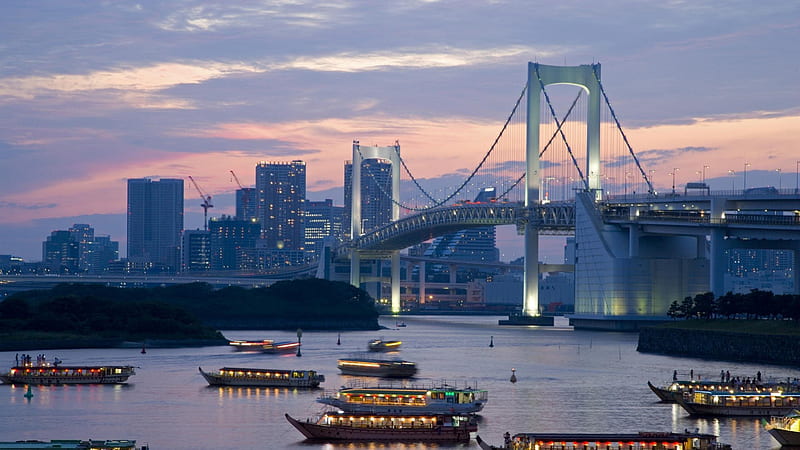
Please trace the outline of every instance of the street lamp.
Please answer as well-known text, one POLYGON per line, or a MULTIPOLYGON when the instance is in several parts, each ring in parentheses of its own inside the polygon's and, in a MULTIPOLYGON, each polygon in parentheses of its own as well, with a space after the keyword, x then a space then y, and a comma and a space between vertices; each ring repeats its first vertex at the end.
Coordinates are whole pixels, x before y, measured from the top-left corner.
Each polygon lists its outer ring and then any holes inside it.
POLYGON ((751 165, 749 162, 745 162, 744 164, 743 181, 744 185, 743 186, 743 190, 746 190, 747 188, 747 167, 751 165))
POLYGON ((735 174, 736 174, 734 170, 728 170, 729 175, 731 175, 731 190, 732 190, 731 194, 733 194, 733 192, 735 189, 735 174))
POLYGON ((799 160, 797 161, 796 162, 796 183, 795 194, 797 194, 800 190, 800 160, 799 160))
MULTIPOLYGON (((650 183, 652 187, 653 185, 653 192, 650 192, 650 194, 656 194, 655 189, 655 184, 654 177, 655 171, 654 169, 650 169, 649 171, 650 177, 650 183)), ((798 168, 800 168, 800 161, 798 161, 798 168)))
POLYGON ((703 165, 702 177, 702 181, 703 185, 705 185, 706 175, 706 169, 710 168, 711 167, 707 165, 703 165))
POLYGON ((674 197, 675 193, 675 182, 676 172, 680 169, 678 168, 673 168, 672 172, 670 172, 670 175, 672 175, 672 194, 674 197))

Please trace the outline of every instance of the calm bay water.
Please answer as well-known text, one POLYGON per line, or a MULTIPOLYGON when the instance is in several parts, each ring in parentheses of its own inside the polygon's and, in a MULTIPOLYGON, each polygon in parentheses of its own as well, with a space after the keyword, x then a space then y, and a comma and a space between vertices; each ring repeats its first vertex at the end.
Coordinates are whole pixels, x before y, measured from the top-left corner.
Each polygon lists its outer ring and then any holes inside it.
MULTIPOLYGON (((365 350, 368 341, 379 337, 403 340, 402 350, 394 355, 418 363, 420 373, 409 384, 452 383, 489 389, 489 402, 481 413, 478 434, 487 441, 500 445, 503 432, 541 432, 681 431, 687 428, 720 435, 720 441, 732 444, 735 449, 776 449, 780 448, 755 418, 719 419, 691 419, 678 405, 660 404, 646 386, 648 379, 659 385, 671 378, 673 370, 717 377, 721 369, 736 375, 753 377, 759 369, 766 377, 798 377, 793 368, 670 357, 637 353, 637 334, 579 331, 541 327, 498 327, 498 317, 471 316, 457 317, 403 317, 407 327, 397 329, 393 318, 380 319, 389 330, 341 333, 341 345, 337 345, 337 332, 303 332, 302 356, 235 352, 227 346, 172 349, 148 349, 145 355, 138 349, 86 349, 25 352, 60 358, 66 364, 128 364, 140 367, 127 385, 33 387, 34 398, 24 399, 25 387, 0 385, 0 440, 49 439, 133 439, 154 449, 409 448, 477 448, 475 441, 457 445, 397 444, 377 443, 333 444, 308 443, 284 418, 284 412, 302 419, 316 414, 323 406, 314 401, 321 391, 257 388, 212 388, 202 379, 197 367, 212 371, 224 366, 295 369, 314 369, 327 376, 323 388, 330 390, 359 381, 374 384, 378 379, 340 375, 336 365, 337 358, 365 350), (518 383, 510 384, 511 369, 515 367, 518 383)), ((295 339, 295 332, 255 331, 224 331, 228 339, 295 339)), ((15 352, 0 352, 2 370, 13 364, 15 352)))

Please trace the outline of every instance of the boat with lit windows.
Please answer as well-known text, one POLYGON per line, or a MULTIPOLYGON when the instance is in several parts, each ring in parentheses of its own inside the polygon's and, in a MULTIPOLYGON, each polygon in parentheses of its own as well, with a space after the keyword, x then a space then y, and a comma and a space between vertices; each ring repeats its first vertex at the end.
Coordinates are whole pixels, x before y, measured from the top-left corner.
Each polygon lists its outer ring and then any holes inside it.
POLYGON ((756 382, 749 382, 745 383, 735 382, 725 382, 706 380, 674 380, 668 384, 660 387, 654 385, 648 380, 648 387, 657 395, 661 402, 670 403, 676 403, 678 397, 682 397, 695 391, 728 391, 751 392, 771 392, 786 391, 788 386, 784 383, 778 383, 770 382, 766 383, 756 382))
POLYGON ((768 421, 764 420, 764 425, 769 434, 783 446, 787 446, 800 447, 800 411, 794 410, 785 416, 773 417, 768 421))
POLYGON ((492 446, 476 435, 476 440, 481 448, 485 450, 510 449, 517 450, 612 449, 665 450, 731 450, 730 444, 717 443, 717 436, 709 434, 687 432, 682 433, 666 432, 609 433, 519 433, 512 436, 506 432, 504 446, 492 446))
POLYGON ((394 351, 398 350, 402 343, 402 341, 396 340, 390 340, 374 339, 368 343, 368 350, 375 352, 383 352, 394 351))
POLYGON ((786 415, 796 409, 800 408, 800 393, 768 392, 696 391, 685 397, 677 398, 677 403, 691 415, 698 416, 771 416, 786 415))
POLYGON ((281 353, 296 352, 301 345, 300 341, 287 341, 277 342, 273 340, 265 340, 258 341, 240 340, 232 340, 228 342, 236 351, 245 351, 269 353, 281 353))
POLYGON ((474 417, 455 415, 384 415, 353 413, 325 412, 316 420, 309 419, 302 421, 285 414, 288 421, 308 439, 347 441, 426 441, 449 442, 465 442, 470 440, 470 433, 478 431, 474 417))
POLYGON ((50 385, 77 384, 117 384, 126 383, 129 377, 135 374, 134 366, 65 366, 47 363, 39 364, 25 364, 12 367, 8 372, 0 375, 0 381, 7 384, 50 385))
POLYGON ((482 410, 488 400, 488 391, 469 387, 459 388, 445 385, 431 388, 415 387, 363 387, 343 388, 334 393, 325 393, 317 399, 318 402, 332 406, 344 412, 385 414, 389 413, 400 414, 465 414, 476 413, 482 410))
POLYGON ((360 376, 371 376, 397 378, 404 378, 413 377, 417 371, 417 367, 416 363, 399 359, 363 358, 357 356, 352 358, 344 358, 338 360, 337 365, 342 374, 360 376))
POLYGON ((224 367, 215 372, 206 372, 199 366, 199 372, 211 386, 235 386, 270 387, 316 388, 325 380, 324 376, 312 370, 292 370, 272 369, 238 368, 224 367))
POLYGON ((73 450, 148 450, 148 445, 137 446, 135 440, 91 440, 52 440, 48 441, 34 440, 11 441, 7 442, 0 442, 0 449, 23 449, 34 450, 50 449, 73 450))

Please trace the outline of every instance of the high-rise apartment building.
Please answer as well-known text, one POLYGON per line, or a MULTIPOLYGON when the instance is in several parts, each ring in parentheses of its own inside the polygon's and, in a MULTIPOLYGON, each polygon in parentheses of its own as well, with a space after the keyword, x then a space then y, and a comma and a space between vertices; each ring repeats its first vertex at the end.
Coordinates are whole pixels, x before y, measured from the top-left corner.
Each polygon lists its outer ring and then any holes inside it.
POLYGON ((334 206, 332 199, 327 199, 323 201, 309 201, 306 203, 305 222, 305 228, 306 250, 316 256, 319 256, 323 246, 324 238, 331 237, 338 239, 342 239, 342 234, 344 207, 340 206, 334 206))
POLYGON ((306 166, 304 161, 295 160, 290 162, 260 162, 256 167, 256 176, 257 216, 260 222, 262 236, 266 249, 298 251, 303 251, 305 243, 304 217, 306 193, 306 166))
POLYGON ((151 180, 143 177, 142 179, 128 179, 127 254, 129 264, 137 270, 168 272, 176 272, 180 266, 180 248, 184 214, 184 181, 180 179, 171 179, 151 180))
POLYGON ((79 270, 78 266, 80 253, 79 244, 72 237, 70 232, 66 230, 57 230, 52 232, 43 244, 42 249, 42 259, 43 263, 49 270, 57 272, 66 272, 73 273, 79 270))
POLYGON ((211 255, 210 261, 212 270, 243 270, 245 266, 243 262, 243 252, 251 250, 255 248, 260 235, 260 225, 256 219, 240 220, 225 216, 209 220, 210 245, 211 255))
MULTIPOLYGON (((366 159, 362 161, 361 172, 361 210, 362 232, 366 233, 391 222, 392 216, 392 166, 389 161, 381 159, 366 159)), ((346 161, 344 168, 344 223, 345 233, 349 236, 352 213, 352 161, 346 161)))
POLYGON ((207 230, 185 230, 182 237, 182 271, 187 272, 199 272, 211 270, 211 253, 210 232, 207 230))

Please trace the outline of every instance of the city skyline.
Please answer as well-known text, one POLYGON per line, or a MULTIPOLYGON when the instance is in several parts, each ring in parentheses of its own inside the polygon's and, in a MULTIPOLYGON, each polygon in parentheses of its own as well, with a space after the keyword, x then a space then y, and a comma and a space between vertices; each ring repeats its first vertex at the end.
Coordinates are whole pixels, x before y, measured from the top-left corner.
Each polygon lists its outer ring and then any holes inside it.
MULTIPOLYGON (((617 2, 554 5, 525 2, 477 2, 459 6, 457 15, 448 1, 374 5, 261 2, 226 2, 225 6, 189 0, 161 5, 116 4, 39 6, 10 2, 0 6, 4 49, 0 71, 0 107, 6 120, 0 128, 0 252, 37 260, 42 240, 53 230, 84 222, 125 245, 125 180, 131 178, 194 178, 214 199, 213 216, 235 214, 233 170, 247 188, 255 185, 253 166, 260 160, 307 161, 309 200, 332 199, 341 206, 341 163, 349 158, 352 139, 383 146, 400 139, 404 157, 419 177, 448 179, 475 165, 496 134, 525 81, 527 61, 569 65, 603 63, 603 82, 634 148, 661 191, 667 188, 677 167, 677 185, 699 180, 698 171, 717 189, 743 186, 742 171, 748 171, 748 185, 795 186, 798 169, 795 130, 800 129, 800 93, 790 88, 798 69, 791 57, 800 26, 800 6, 787 2, 716 2, 625 5, 617 2)), ((185 229, 202 228, 202 212, 191 186, 185 186, 185 229)), ((497 232, 503 260, 513 259, 519 246, 512 228, 497 232)))

